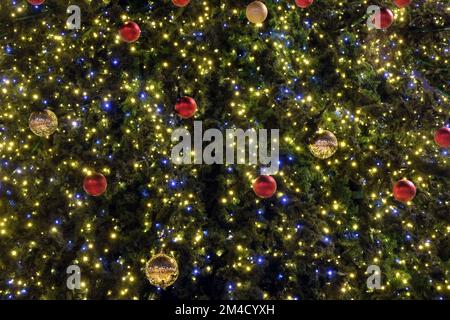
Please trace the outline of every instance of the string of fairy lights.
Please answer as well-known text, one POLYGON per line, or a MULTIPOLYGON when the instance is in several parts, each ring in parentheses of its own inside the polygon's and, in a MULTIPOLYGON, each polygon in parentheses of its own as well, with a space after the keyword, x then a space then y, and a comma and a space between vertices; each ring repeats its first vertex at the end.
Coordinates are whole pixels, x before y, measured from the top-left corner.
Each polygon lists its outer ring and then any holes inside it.
MULTIPOLYGON (((280 172, 271 180, 255 176, 258 166, 226 166, 224 182, 227 188, 217 201, 228 214, 225 219, 230 228, 221 232, 235 252, 231 257, 225 290, 228 298, 238 298, 253 286, 252 277, 273 258, 283 262, 274 279, 285 286, 296 281, 295 272, 301 259, 311 259, 315 277, 322 277, 329 283, 339 280, 339 298, 356 298, 366 266, 385 262, 397 255, 390 265, 395 278, 387 278, 380 290, 401 297, 411 297, 411 272, 428 272, 437 266, 409 255, 416 252, 431 257, 437 250, 434 243, 449 236, 450 226, 445 220, 424 231, 407 212, 427 210, 426 201, 438 202, 437 207, 448 208, 450 199, 445 198, 446 182, 419 166, 426 160, 434 166, 448 169, 448 82, 441 82, 439 89, 429 83, 423 69, 438 66, 448 70, 450 43, 437 36, 436 41, 419 43, 413 49, 407 35, 394 28, 367 32, 365 21, 368 1, 358 2, 356 25, 345 25, 347 9, 346 1, 255 1, 245 5, 214 1, 175 0, 162 4, 150 1, 145 12, 134 13, 129 6, 119 13, 120 24, 113 20, 117 14, 108 2, 83 1, 89 13, 80 31, 69 32, 54 12, 64 12, 64 4, 40 0, 12 0, 2 12, 9 26, 1 32, 0 133, 0 239, 5 245, 0 295, 9 299, 30 297, 30 293, 43 292, 41 298, 48 298, 63 285, 49 281, 63 271, 54 269, 52 262, 62 254, 42 246, 40 240, 46 236, 64 243, 65 250, 74 251, 73 263, 82 269, 81 293, 83 298, 95 297, 95 278, 117 266, 120 281, 104 294, 110 298, 141 298, 142 278, 147 276, 157 295, 170 286, 178 290, 177 277, 187 275, 194 286, 202 276, 214 274, 213 256, 221 257, 226 249, 210 250, 211 224, 199 223, 206 209, 201 196, 190 185, 199 178, 200 168, 193 166, 184 169, 170 164, 171 132, 179 126, 190 127, 174 101, 176 93, 187 99, 205 93, 199 88, 210 85, 209 78, 219 68, 223 74, 222 83, 233 93, 223 108, 229 126, 255 126, 261 104, 281 117, 279 127, 289 126, 294 130, 280 130, 284 155, 280 161, 280 172), (237 235, 242 194, 236 181, 242 180, 262 198, 270 198, 279 208, 276 232, 296 258, 288 258, 284 248, 274 246, 257 253, 247 238, 237 235), (357 255, 360 266, 346 264, 344 256, 332 251, 341 234, 348 241, 360 241, 364 221, 353 214, 349 205, 333 194, 331 171, 341 171, 360 181, 366 191, 371 235, 377 248, 367 258, 357 255), (140 180, 138 210, 143 211, 139 232, 159 240, 150 248, 142 248, 133 261, 120 252, 120 243, 129 233, 119 214, 109 216, 103 201, 113 201, 127 190, 126 173, 146 176, 140 180), (366 84, 380 77, 391 87, 394 95, 403 92, 400 105, 408 109, 409 117, 396 119, 398 105, 391 101, 382 106, 352 105, 353 98, 371 90, 366 84), (254 66, 256 75, 261 71, 257 58, 268 48, 275 51, 274 69, 286 80, 280 87, 262 80, 249 85, 250 76, 238 72, 242 65, 254 66), (301 182, 303 172, 295 167, 296 161, 312 154, 319 159, 311 161, 312 175, 323 194, 316 203, 317 213, 297 207, 303 194, 313 189, 301 182), (313 40, 336 52, 337 69, 329 71, 337 86, 325 94, 316 88, 326 84, 321 72, 324 62, 317 59, 321 49, 309 44, 313 40), (398 217, 405 241, 395 254, 381 245, 390 241, 383 234, 383 222, 391 216, 398 217), (231 52, 224 52, 207 37, 211 25, 227 34, 237 23, 243 31, 233 40, 231 52), (393 135, 377 124, 397 120, 403 130, 410 123, 426 123, 422 130, 411 130, 393 135), (326 34, 323 21, 315 19, 316 6, 322 6, 332 22, 343 27, 338 34, 326 34), (314 242, 308 243, 301 236, 310 215, 320 217, 314 242), (319 130, 310 146, 304 139, 311 129, 303 118, 317 117, 323 111, 319 130), (378 151, 390 143, 405 152, 399 160, 386 159, 378 151), (85 240, 80 246, 64 233, 64 225, 78 218, 76 233, 85 240), (189 263, 175 259, 179 253, 171 249, 184 243, 194 252, 189 263), (31 253, 36 256, 36 267, 30 274, 19 270, 31 253), (159 211, 168 212, 177 209, 176 218, 163 222, 154 218, 159 211), (163 83, 167 78, 183 87, 171 92, 163 83), (56 208, 51 204, 58 191, 66 208, 56 208), (359 145, 354 137, 362 132, 372 137, 359 145), (295 37, 295 27, 308 30, 304 40, 295 37), (291 206, 300 211, 296 223, 288 216, 291 206), (173 13, 164 16, 159 15, 162 5, 173 7, 173 13), (99 230, 107 230, 108 239, 96 239, 99 230), (240 42, 245 33, 251 40, 247 48, 240 42), (122 150, 126 148, 133 152, 125 162, 122 150), (432 112, 423 113, 422 106, 432 103, 432 112), (412 56, 422 63, 422 71, 410 60, 412 56), (124 111, 119 126, 118 109, 124 111), (421 202, 413 200, 418 189, 421 202), (97 226, 96 218, 107 222, 97 226), (40 220, 53 217, 48 224, 40 220), (48 217, 42 211, 53 210, 48 217)), ((431 18, 437 34, 447 27, 445 17, 450 8, 445 1, 397 1, 389 6, 393 19, 388 26, 406 26, 412 19, 411 12, 433 8, 445 14, 431 18)), ((268 229, 266 201, 253 195, 254 217, 248 224, 250 236, 268 229)), ((180 107, 191 117, 206 119, 206 99, 202 97, 180 107)), ((443 299, 450 289, 445 276, 442 280, 429 279, 434 298, 443 299)), ((282 289, 276 296, 263 289, 260 298, 302 299, 298 292, 282 289)))

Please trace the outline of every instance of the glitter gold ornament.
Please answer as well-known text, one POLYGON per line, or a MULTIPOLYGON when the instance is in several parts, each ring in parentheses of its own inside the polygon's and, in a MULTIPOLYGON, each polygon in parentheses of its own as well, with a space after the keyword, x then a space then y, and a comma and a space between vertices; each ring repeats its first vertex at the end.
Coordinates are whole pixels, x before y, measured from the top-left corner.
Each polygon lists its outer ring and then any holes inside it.
POLYGON ((247 19, 251 22, 256 24, 264 22, 267 17, 268 13, 267 6, 266 8, 265 4, 260 1, 254 1, 248 5, 246 9, 246 13, 247 19))
POLYGON ((179 273, 178 265, 175 259, 172 257, 162 253, 161 253, 154 256, 147 262, 145 270, 147 278, 152 285, 160 287, 165 289, 173 284, 177 280, 179 273))
POLYGON ((29 119, 29 126, 32 132, 37 135, 41 137, 48 137, 56 131, 58 127, 58 120, 56 115, 50 110, 47 109, 43 111, 33 112, 29 119))
POLYGON ((332 156, 337 150, 338 146, 338 142, 336 136, 330 131, 325 130, 317 132, 313 140, 312 144, 309 145, 309 149, 314 156, 321 159, 326 159, 332 156))

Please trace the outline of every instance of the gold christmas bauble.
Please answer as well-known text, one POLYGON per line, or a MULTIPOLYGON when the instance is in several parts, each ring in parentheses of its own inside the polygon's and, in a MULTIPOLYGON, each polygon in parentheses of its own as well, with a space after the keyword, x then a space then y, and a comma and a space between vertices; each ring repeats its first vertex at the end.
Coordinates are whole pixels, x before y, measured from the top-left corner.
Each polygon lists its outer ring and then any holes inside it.
POLYGON ((51 110, 45 109, 47 110, 32 113, 29 119, 29 126, 32 132, 37 135, 41 137, 48 137, 56 131, 58 127, 58 120, 56 115, 51 110))
POLYGON ((161 253, 154 256, 147 262, 145 270, 146 271, 146 275, 150 283, 155 286, 161 287, 164 289, 170 286, 177 280, 179 273, 178 265, 176 261, 173 257, 161 253))
POLYGON ((267 6, 266 8, 265 4, 260 1, 254 1, 247 6, 246 10, 246 14, 247 18, 250 22, 255 23, 255 24, 264 22, 267 17, 268 13, 267 6))
POLYGON ((323 130, 325 131, 320 131, 316 133, 314 138, 312 144, 309 145, 309 149, 314 156, 321 159, 326 159, 330 157, 337 151, 338 147, 338 142, 336 137, 331 131, 323 130))

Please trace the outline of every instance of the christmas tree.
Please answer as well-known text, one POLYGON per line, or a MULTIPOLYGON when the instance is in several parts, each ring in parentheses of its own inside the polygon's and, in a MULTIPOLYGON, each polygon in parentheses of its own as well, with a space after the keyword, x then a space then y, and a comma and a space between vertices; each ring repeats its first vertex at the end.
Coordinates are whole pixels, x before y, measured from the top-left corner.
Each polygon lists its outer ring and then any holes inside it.
POLYGON ((78 0, 70 4, 55 0, 3 0, 0 5, 0 299, 443 299, 449 295, 450 243, 449 91, 450 9, 447 0, 425 1, 376 0, 372 2, 332 0, 269 0, 261 2, 230 0, 149 0, 78 0), (231 129, 279 130, 279 171, 260 177, 261 163, 176 163, 172 156, 174 131, 181 128, 193 135, 196 121, 201 121, 204 130, 215 129, 224 134, 231 129), (381 276, 370 285, 370 276, 381 276))

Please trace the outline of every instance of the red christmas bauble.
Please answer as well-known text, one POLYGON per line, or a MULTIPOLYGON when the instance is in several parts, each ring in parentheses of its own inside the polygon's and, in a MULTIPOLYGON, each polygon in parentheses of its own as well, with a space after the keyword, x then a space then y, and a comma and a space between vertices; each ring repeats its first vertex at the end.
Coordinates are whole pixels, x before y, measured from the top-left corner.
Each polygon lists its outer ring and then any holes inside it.
POLYGON ((103 194, 106 190, 107 186, 107 182, 106 177, 99 173, 95 173, 85 177, 83 185, 85 192, 92 196, 99 196, 103 194))
POLYGON ((415 198, 416 192, 416 188, 414 184, 410 181, 406 179, 399 180, 401 181, 396 182, 393 188, 393 190, 394 198, 398 201, 402 202, 406 202, 410 201, 415 198))
POLYGON ((254 182, 253 185, 253 189, 255 193, 258 197, 264 198, 268 198, 272 197, 275 193, 277 189, 277 184, 275 179, 271 176, 265 175, 261 175, 263 176, 259 176, 254 182))
POLYGON ((443 148, 447 148, 450 147, 450 128, 445 127, 438 129, 435 133, 434 140, 439 146, 443 148))
POLYGON ((413 0, 394 0, 395 5, 400 8, 403 8, 409 6, 412 1, 413 0))
POLYGON ((178 100, 175 106, 175 110, 176 112, 180 117, 185 119, 190 118, 195 114, 197 107, 197 105, 194 99, 190 97, 186 96, 184 96, 178 100))
POLYGON ((29 4, 34 5, 40 5, 46 1, 44 0, 27 0, 29 4))
POLYGON ((394 20, 394 16, 392 12, 392 11, 387 8, 380 8, 380 11, 374 14, 372 21, 372 22, 378 30, 379 29, 385 29, 389 28, 392 24, 394 20))
POLYGON ((313 2, 315 0, 295 0, 296 5, 301 8, 306 8, 310 6, 313 2))
POLYGON ((190 0, 172 0, 173 4, 178 7, 183 7, 187 6, 190 2, 190 0))
POLYGON ((128 21, 120 28, 119 33, 120 36, 122 40, 129 43, 137 41, 139 39, 141 32, 139 25, 132 21, 128 21))

